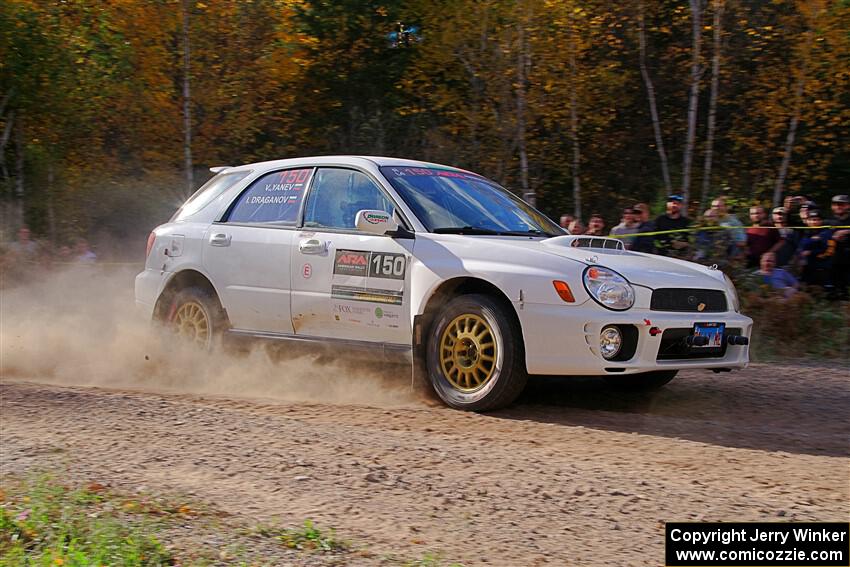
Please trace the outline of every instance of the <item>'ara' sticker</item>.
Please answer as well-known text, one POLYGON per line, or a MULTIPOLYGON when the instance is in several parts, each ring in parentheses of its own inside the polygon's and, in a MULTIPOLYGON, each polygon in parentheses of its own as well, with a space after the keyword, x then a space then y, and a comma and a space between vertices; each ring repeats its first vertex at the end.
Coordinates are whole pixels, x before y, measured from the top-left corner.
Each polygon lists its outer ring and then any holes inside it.
POLYGON ((404 280, 407 260, 404 254, 362 251, 341 249, 336 251, 333 274, 404 280))

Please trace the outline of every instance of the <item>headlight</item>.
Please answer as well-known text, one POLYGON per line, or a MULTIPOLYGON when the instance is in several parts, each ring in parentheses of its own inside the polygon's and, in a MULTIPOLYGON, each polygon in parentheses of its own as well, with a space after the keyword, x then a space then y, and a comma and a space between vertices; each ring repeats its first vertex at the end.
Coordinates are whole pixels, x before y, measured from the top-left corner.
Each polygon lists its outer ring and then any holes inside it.
POLYGON ((584 271, 583 282, 586 289, 593 299, 602 306, 612 310, 621 311, 631 308, 634 303, 635 297, 633 288, 625 278, 612 270, 599 266, 590 266, 584 271))
POLYGON ((738 295, 734 284, 730 277, 724 273, 724 277, 727 285, 727 288, 732 299, 732 305, 735 312, 740 312, 740 303, 738 295))

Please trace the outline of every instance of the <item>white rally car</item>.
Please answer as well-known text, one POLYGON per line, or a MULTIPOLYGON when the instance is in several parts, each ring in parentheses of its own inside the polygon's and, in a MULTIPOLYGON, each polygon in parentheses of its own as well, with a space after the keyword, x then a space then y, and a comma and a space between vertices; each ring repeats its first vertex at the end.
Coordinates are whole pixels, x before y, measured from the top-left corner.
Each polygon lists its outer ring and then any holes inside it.
POLYGON ((733 283, 719 270, 675 259, 627 251, 614 239, 569 235, 542 214, 490 180, 465 170, 423 162, 377 157, 328 156, 274 161, 214 169, 218 173, 149 237, 145 270, 136 277, 136 301, 149 317, 171 327, 180 335, 209 349, 222 334, 367 348, 370 356, 403 355, 423 369, 437 394, 451 407, 480 411, 510 404, 523 389, 528 375, 600 375, 627 388, 656 388, 671 380, 679 369, 702 368, 720 371, 746 367, 752 320, 741 314, 733 283))

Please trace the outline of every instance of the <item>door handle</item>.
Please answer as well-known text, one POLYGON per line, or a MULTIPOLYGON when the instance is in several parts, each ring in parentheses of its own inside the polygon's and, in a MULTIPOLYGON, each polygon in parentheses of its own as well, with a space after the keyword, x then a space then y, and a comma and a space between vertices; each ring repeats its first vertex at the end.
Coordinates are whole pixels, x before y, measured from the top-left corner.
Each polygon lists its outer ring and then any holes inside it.
POLYGON ((230 245, 231 241, 231 235, 223 233, 216 233, 211 235, 210 240, 210 244, 213 246, 225 247, 230 245))
POLYGON ((315 238, 301 240, 299 244, 299 249, 302 254, 322 254, 326 252, 328 248, 327 243, 315 238))

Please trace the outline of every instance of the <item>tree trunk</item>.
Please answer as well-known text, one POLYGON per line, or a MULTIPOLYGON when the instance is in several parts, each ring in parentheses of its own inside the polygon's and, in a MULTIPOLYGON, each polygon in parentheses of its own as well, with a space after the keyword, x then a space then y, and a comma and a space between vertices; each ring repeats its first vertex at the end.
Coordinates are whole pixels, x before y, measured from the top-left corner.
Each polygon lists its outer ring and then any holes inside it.
POLYGON ((55 173, 52 159, 48 162, 47 185, 47 207, 48 229, 48 236, 51 243, 54 247, 57 245, 57 233, 55 209, 54 205, 55 197, 55 173))
POLYGON ((577 70, 576 51, 577 47, 575 19, 574 10, 571 10, 569 37, 569 52, 570 86, 571 90, 570 101, 570 128, 573 153, 572 176, 573 183, 574 215, 577 220, 582 218, 582 207, 580 173, 580 148, 578 134, 577 83, 577 70))
POLYGON ((516 102, 517 108, 517 140, 520 162, 520 176, 521 188, 524 200, 533 206, 536 206, 536 196, 529 188, 528 162, 526 138, 527 102, 526 98, 528 63, 530 57, 528 53, 525 32, 525 19, 521 18, 518 27, 517 72, 516 102))
POLYGON ((0 172, 2 172, 3 180, 7 183, 10 177, 8 169, 6 165, 5 152, 13 130, 15 121, 15 115, 14 111, 10 111, 5 124, 4 130, 0 139, 0 172))
POLYGON ((24 206, 25 184, 24 174, 25 168, 23 125, 23 120, 19 115, 15 130, 15 147, 16 153, 13 207, 14 222, 15 226, 24 226, 24 206))
POLYGON ((646 59, 646 40, 643 3, 641 2, 639 6, 639 42, 640 48, 639 55, 639 62, 641 74, 643 78, 647 92, 656 145, 661 163, 662 175, 665 187, 666 195, 672 194, 672 186, 670 178, 667 156, 664 146, 663 139, 657 107, 654 87, 647 68, 646 59))
POLYGON ((683 159, 682 195, 684 200, 683 209, 687 211, 690 194, 691 171, 697 120, 700 80, 702 72, 700 63, 701 51, 702 11, 701 0, 689 0, 692 16, 692 53, 688 115, 688 125, 683 159))
POLYGON ((191 144, 192 140, 191 117, 190 74, 191 70, 190 65, 191 61, 190 54, 190 31, 189 27, 190 5, 189 0, 183 0, 182 5, 182 25, 183 47, 183 105, 184 139, 185 176, 186 180, 187 196, 192 194, 194 190, 193 164, 191 144))
POLYGON ((714 0, 713 31, 713 51, 711 84, 705 156, 700 206, 705 207, 707 202, 710 187, 716 122, 716 110, 718 94, 720 64, 722 44, 722 17, 725 4, 725 0, 714 0))
POLYGON ((795 99, 793 112, 790 119, 782 161, 778 173, 775 185, 773 199, 773 207, 781 206, 785 181, 790 163, 794 142, 801 112, 804 83, 804 75, 801 75, 795 88, 795 99))

